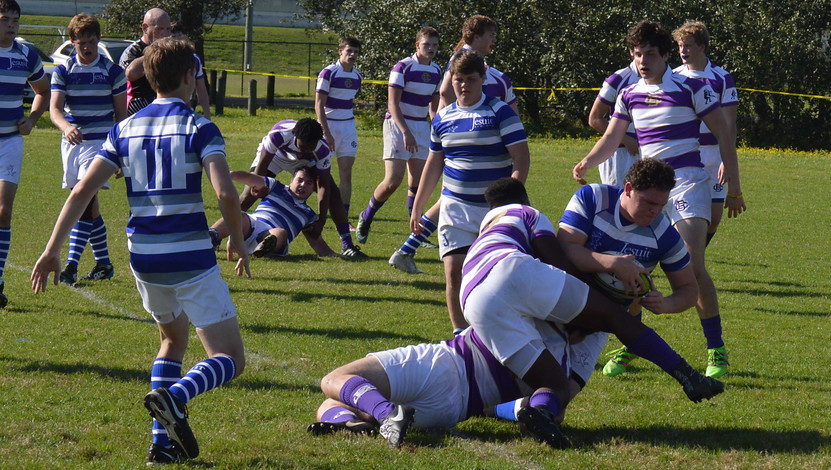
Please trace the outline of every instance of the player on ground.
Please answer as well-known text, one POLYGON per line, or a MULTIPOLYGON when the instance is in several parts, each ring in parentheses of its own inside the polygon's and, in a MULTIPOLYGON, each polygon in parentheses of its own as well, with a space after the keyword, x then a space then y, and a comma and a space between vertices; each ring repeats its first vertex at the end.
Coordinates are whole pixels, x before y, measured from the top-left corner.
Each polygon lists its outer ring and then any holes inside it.
MULTIPOLYGON (((293 175, 299 167, 313 167, 317 168, 318 220, 307 232, 309 241, 318 239, 321 235, 329 211, 341 240, 341 256, 349 259, 360 260, 368 258, 353 242, 345 209, 342 203, 341 194, 330 172, 331 166, 330 149, 323 137, 323 127, 312 118, 304 118, 298 121, 286 120, 276 123, 258 146, 257 154, 251 165, 251 171, 258 175, 274 177, 282 171, 286 171, 293 175)), ((251 194, 250 188, 245 187, 240 199, 242 211, 248 210, 256 198, 251 194)))
POLYGON ((416 53, 412 56, 402 60, 393 67, 389 77, 388 98, 389 108, 383 123, 385 178, 375 189, 366 209, 360 214, 356 228, 356 235, 359 243, 366 243, 372 222, 376 213, 401 184, 406 169, 408 173, 408 210, 411 211, 428 151, 430 136, 430 121, 436 114, 439 98, 439 87, 442 75, 441 68, 432 61, 438 49, 439 33, 432 27, 423 27, 416 36, 416 53))
MULTIPOLYGON (((438 200, 422 217, 420 225, 422 230, 418 233, 412 232, 402 246, 393 253, 389 260, 390 265, 407 273, 418 274, 423 273, 417 267, 414 261, 415 252, 420 246, 429 244, 426 240, 437 228, 436 222, 439 216, 440 203, 438 200)), ((475 15, 465 20, 462 29, 462 37, 454 50, 454 54, 464 51, 473 51, 484 57, 491 53, 496 47, 497 27, 496 22, 486 16, 475 15)), ((486 65, 486 73, 483 91, 485 95, 497 98, 508 104, 514 112, 518 114, 518 109, 516 104, 517 98, 513 90, 509 77, 498 70, 486 65)), ((449 63, 444 75, 440 91, 440 98, 438 110, 455 101, 456 97, 450 76, 449 63)))
POLYGON ((502 177, 511 176, 523 181, 527 178, 530 159, 525 129, 516 113, 504 102, 483 93, 486 69, 483 57, 472 51, 461 51, 451 60, 450 71, 456 98, 455 102, 439 111, 432 124, 431 148, 415 201, 410 223, 412 231, 417 234, 422 231, 422 214, 430 196, 443 174, 439 225, 440 255, 444 264, 446 283, 446 301, 452 326, 455 333, 468 326, 463 316, 459 296, 463 262, 468 249, 479 233, 479 224, 488 209, 483 193, 488 184, 502 177))
MULTIPOLYGON (((724 69, 712 63, 706 55, 709 51, 709 33, 705 24, 699 21, 692 21, 684 24, 673 32, 673 38, 678 46, 683 64, 673 71, 685 76, 702 80, 709 84, 718 95, 720 104, 729 130, 735 138, 738 101, 738 95, 733 77, 724 69)), ((708 229, 707 240, 708 244, 716 232, 722 218, 725 198, 724 187, 719 181, 719 171, 721 167, 721 159, 717 140, 702 121, 699 139, 702 162, 710 177, 710 185, 712 197, 712 219, 708 229)), ((726 352, 722 352, 726 362, 726 352)))
MULTIPOLYGON (((703 82, 673 73, 666 62, 672 43, 670 35, 658 22, 642 21, 630 30, 627 41, 641 77, 639 82, 623 90, 619 96, 607 130, 594 147, 573 169, 573 179, 585 185, 585 172, 609 157, 620 144, 630 122, 634 123, 642 158, 660 158, 672 166, 676 174, 676 184, 665 209, 671 221, 686 243, 699 289, 696 307, 709 345, 721 338, 721 325, 716 289, 705 267, 705 248, 711 208, 710 179, 701 162, 698 139, 700 122, 704 121, 718 141, 723 167, 719 183, 728 185, 727 197, 728 217, 736 217, 747 208, 742 197, 734 134, 727 124, 716 94, 710 86, 703 82)), ((712 376, 726 373, 726 355, 714 354, 712 348, 708 348, 709 364, 706 372, 712 376)))
MULTIPOLYGON (((302 231, 317 254, 321 256, 339 256, 328 247, 321 237, 311 238, 306 230, 317 220, 317 214, 305 203, 313 191, 317 178, 317 170, 313 167, 301 167, 296 170, 289 185, 284 185, 275 179, 243 171, 232 171, 231 176, 234 181, 245 184, 252 189, 252 194, 263 198, 252 214, 242 212, 242 228, 248 253, 256 257, 273 256, 287 256, 290 242, 302 231)), ((222 240, 231 234, 225 220, 221 218, 209 229, 214 247, 218 247, 222 240)), ((227 250, 228 260, 233 261, 233 250, 229 243, 227 250)))
MULTIPOLYGON (((50 118, 54 125, 62 131, 61 152, 63 167, 63 187, 71 189, 82 179, 101 147, 114 121, 119 122, 126 117, 126 80, 123 69, 98 52, 98 45, 101 35, 100 25, 96 17, 81 13, 73 17, 68 26, 68 33, 76 52, 67 62, 56 67, 51 80, 50 118)), ((101 280, 113 278, 114 270, 109 257, 107 238, 107 229, 101 214, 98 197, 94 195, 90 203, 70 233, 67 262, 59 277, 61 282, 72 285, 77 281, 78 264, 87 243, 91 245, 96 264, 82 280, 101 280)))
POLYGON ((40 117, 46 110, 49 104, 49 82, 43 70, 42 63, 37 53, 28 47, 15 41, 18 32, 21 11, 18 3, 14 0, 0 0, 0 74, 3 84, 3 105, 0 109, 0 161, 4 169, 0 175, 0 308, 6 307, 8 300, 4 288, 3 276, 11 241, 11 224, 13 204, 20 179, 23 154, 23 136, 29 135, 40 117), (23 92, 28 81, 35 93, 28 118, 24 116, 23 92))
MULTIPOLYGON (((492 406, 508 399, 526 397, 518 409, 521 425, 535 431, 539 410, 531 410, 545 394, 532 395, 534 391, 507 368, 497 361, 471 327, 453 339, 436 344, 422 344, 373 353, 334 370, 321 380, 321 389, 327 397, 317 410, 317 421, 307 428, 312 434, 327 434, 340 431, 370 435, 377 433, 377 424, 391 447, 400 447, 410 427, 423 429, 450 428, 472 416, 484 416, 492 406)), ((571 345, 563 326, 537 321, 536 325, 545 348, 554 356, 561 359, 563 368, 573 367, 571 358, 585 356, 597 358, 604 343, 581 342, 571 345)), ((588 367, 578 367, 580 375, 573 375, 571 390, 575 396, 591 375, 593 363, 588 367)), ((553 438, 543 430, 538 432, 545 442, 553 438)), ((565 444, 558 437, 550 443, 560 447, 565 444)))
POLYGON ((189 44, 168 38, 156 42, 147 49, 144 62, 147 77, 159 96, 151 104, 112 128, 104 145, 86 175, 74 188, 63 208, 45 250, 32 271, 32 287, 36 293, 46 290, 49 273, 54 273, 56 284, 60 266, 60 249, 71 229, 100 187, 119 170, 124 172, 131 212, 127 227, 131 265, 145 309, 155 318, 161 335, 161 346, 151 369, 151 392, 145 396, 144 404, 154 419, 152 443, 147 454, 148 464, 166 463, 195 458, 198 454, 198 444, 188 424, 186 403, 198 395, 226 383, 241 373, 244 367, 244 351, 234 305, 216 262, 203 207, 201 174, 204 169, 219 200, 219 208, 230 230, 231 244, 241 257, 235 268, 237 275, 250 274, 241 228, 238 194, 229 175, 223 138, 215 124, 193 112, 185 102, 193 94, 195 83, 193 51, 189 44), (193 323, 209 358, 198 363, 182 378, 181 368, 189 337, 189 323, 193 323))
MULTIPOLYGON (((589 125, 601 134, 605 133, 608 124, 608 120, 618 95, 622 89, 637 82, 640 78, 634 60, 628 67, 618 70, 605 79, 600 91, 593 104, 588 119, 589 125)), ((612 157, 598 165, 601 183, 622 188, 624 184, 624 177, 633 163, 639 159, 638 147, 634 127, 631 123, 621 144, 612 157)))
POLYGON ((143 62, 143 52, 152 42, 169 36, 171 32, 171 23, 169 15, 163 10, 159 8, 152 8, 145 13, 141 26, 142 30, 142 37, 126 48, 119 59, 119 64, 125 71, 125 75, 128 81, 128 115, 133 114, 153 101, 156 97, 156 93, 147 80, 143 62))
POLYGON ((324 68, 318 75, 315 98, 315 110, 317 118, 323 129, 325 139, 337 159, 340 191, 347 218, 351 199, 352 171, 358 149, 356 124, 353 110, 355 97, 360 90, 362 75, 355 66, 361 47, 361 42, 353 37, 346 37, 339 40, 338 61, 324 68))
MULTIPOLYGON (((545 216, 528 204, 528 197, 521 182, 511 178, 505 178, 491 185, 484 194, 491 208, 482 221, 480 235, 472 245, 464 262, 461 297, 465 318, 497 360, 542 395, 537 408, 539 421, 549 429, 566 406, 571 395, 566 372, 544 346, 536 322, 540 321, 560 323, 584 330, 613 332, 632 350, 637 350, 681 383, 689 399, 695 402, 713 397, 723 391, 723 384, 714 379, 705 377, 692 368, 659 336, 608 298, 567 272, 582 276, 568 259, 554 234, 553 225, 545 216)), ((652 307, 674 308, 669 297, 663 303, 656 292, 652 307)))

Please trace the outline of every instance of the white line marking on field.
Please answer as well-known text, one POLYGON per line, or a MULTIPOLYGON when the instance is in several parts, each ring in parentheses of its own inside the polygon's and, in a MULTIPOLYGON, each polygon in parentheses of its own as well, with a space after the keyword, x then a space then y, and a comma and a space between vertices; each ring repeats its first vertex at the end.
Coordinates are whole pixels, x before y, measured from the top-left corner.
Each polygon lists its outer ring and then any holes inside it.
MULTIPOLYGON (((89 300, 113 311, 123 316, 128 318, 145 322, 153 322, 147 315, 138 315, 132 312, 110 302, 100 297, 91 291, 80 287, 71 287, 69 290, 77 293, 89 300)), ((10 263, 7 263, 7 266, 23 273, 31 273, 31 268, 27 268, 10 263)))

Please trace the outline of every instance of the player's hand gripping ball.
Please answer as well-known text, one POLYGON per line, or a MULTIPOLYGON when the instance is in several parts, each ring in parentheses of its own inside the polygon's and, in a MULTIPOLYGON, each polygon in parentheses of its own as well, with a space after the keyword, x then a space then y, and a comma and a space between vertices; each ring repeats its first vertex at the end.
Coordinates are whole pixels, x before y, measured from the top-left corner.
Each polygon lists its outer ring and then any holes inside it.
MULTIPOLYGON (((633 299, 643 297, 654 289, 654 284, 650 275, 646 273, 641 273, 640 276, 644 287, 639 291, 634 293, 630 290, 627 291, 626 284, 612 273, 602 272, 592 274, 598 286, 615 298, 622 299, 633 299)), ((621 253, 609 252, 605 254, 621 255, 621 253)), ((633 260, 640 267, 644 267, 637 260, 633 260)))

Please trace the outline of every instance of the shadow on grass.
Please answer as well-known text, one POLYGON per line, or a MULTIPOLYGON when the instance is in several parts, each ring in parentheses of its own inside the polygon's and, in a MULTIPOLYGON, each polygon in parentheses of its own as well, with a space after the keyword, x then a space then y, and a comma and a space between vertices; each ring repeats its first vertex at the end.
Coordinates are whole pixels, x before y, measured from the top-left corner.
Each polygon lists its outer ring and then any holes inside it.
POLYGON ((299 303, 313 301, 319 299, 330 301, 362 301, 370 303, 375 303, 387 301, 396 303, 407 302, 416 303, 422 305, 432 305, 438 307, 445 308, 446 304, 443 298, 439 299, 415 299, 403 297, 399 295, 381 296, 373 296, 349 294, 337 294, 329 292, 287 292, 274 289, 254 288, 248 289, 232 289, 232 292, 249 292, 258 294, 273 295, 284 295, 288 297, 290 301, 299 303))
POLYGON ((638 428, 606 427, 595 430, 563 429, 576 447, 605 445, 612 441, 620 441, 680 447, 689 447, 713 450, 741 450, 759 452, 789 453, 810 454, 827 445, 829 440, 822 432, 810 430, 796 431, 776 431, 745 428, 715 427, 696 429, 689 429, 661 426, 638 428))
POLYGON ((338 284, 345 284, 368 285, 373 286, 375 285, 384 286, 405 285, 414 287, 423 290, 430 290, 428 289, 444 291, 445 287, 445 284, 440 282, 433 282, 418 280, 419 275, 411 275, 405 281, 391 279, 381 280, 368 280, 364 279, 360 280, 340 279, 327 278, 324 282, 338 284))
POLYGON ((781 310, 762 308, 754 308, 753 311, 756 312, 773 314, 782 315, 805 316, 812 317, 825 317, 829 316, 829 312, 813 312, 807 311, 785 310, 781 310))
POLYGON ((92 374, 107 378, 121 380, 127 382, 133 381, 148 382, 149 378, 149 369, 132 369, 105 367, 99 366, 92 364, 78 362, 65 364, 41 360, 33 361, 26 361, 16 358, 0 356, 0 361, 8 361, 10 365, 10 369, 28 373, 55 373, 68 375, 83 374, 92 374))
POLYGON ((346 341, 357 340, 382 339, 392 339, 401 340, 402 345, 406 344, 429 343, 432 339, 415 335, 401 335, 403 334, 377 330, 333 328, 329 329, 321 328, 297 328, 256 324, 243 324, 240 329, 255 333, 262 334, 266 334, 283 333, 297 335, 312 335, 346 341))
MULTIPOLYGON (((643 443, 652 445, 727 451, 732 450, 772 453, 811 454, 828 445, 828 437, 819 431, 808 430, 800 431, 778 431, 742 428, 719 427, 715 428, 689 429, 661 426, 645 427, 607 427, 591 430, 575 429, 564 425, 563 430, 575 449, 589 449, 596 446, 607 446, 611 444, 643 443)), ((503 443, 514 441, 521 438, 516 429, 499 430, 489 429, 476 430, 469 427, 463 431, 452 429, 445 432, 416 430, 407 436, 407 443, 412 446, 437 448, 445 445, 444 438, 447 434, 460 439, 475 441, 503 443)))
POLYGON ((281 390, 306 394, 307 393, 320 394, 322 393, 318 383, 312 384, 290 384, 282 383, 270 380, 254 378, 247 378, 245 374, 222 386, 224 387, 251 390, 281 390))
POLYGON ((720 288, 718 292, 728 292, 730 293, 769 297, 792 298, 798 297, 811 298, 827 298, 829 293, 790 290, 777 290, 755 289, 725 288, 720 288))

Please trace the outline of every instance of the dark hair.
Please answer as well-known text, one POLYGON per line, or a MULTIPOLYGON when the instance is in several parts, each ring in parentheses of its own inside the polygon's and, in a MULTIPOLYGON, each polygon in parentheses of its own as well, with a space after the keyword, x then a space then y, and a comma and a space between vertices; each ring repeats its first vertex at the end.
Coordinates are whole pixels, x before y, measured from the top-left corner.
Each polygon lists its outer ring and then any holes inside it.
POLYGON ((486 72, 486 67, 485 62, 481 55, 471 50, 465 50, 458 53, 452 57, 449 68, 451 75, 458 74, 456 73, 464 74, 477 73, 482 76, 484 76, 486 72))
POLYGON ((362 45, 361 41, 354 37, 344 37, 340 39, 338 47, 338 51, 339 51, 348 46, 361 49, 362 45))
POLYGON ((426 26, 421 28, 417 34, 416 39, 417 43, 423 39, 428 38, 436 37, 436 38, 440 37, 438 31, 434 28, 430 26, 426 26))
POLYGON ((9 13, 16 13, 19 15, 21 14, 21 10, 19 4, 14 0, 0 0, 0 12, 9 13))
POLYGON ((74 16, 70 21, 68 27, 68 33, 71 40, 78 40, 80 36, 87 35, 92 35, 101 38, 101 28, 97 17, 85 13, 81 13, 74 16))
POLYGON ((625 176, 624 180, 632 185, 633 190, 642 191, 653 189, 669 192, 675 187, 675 173, 672 167, 663 160, 655 158, 644 158, 636 161, 628 171, 625 176))
POLYGON ((670 34, 660 23, 647 20, 643 20, 630 29, 627 36, 627 44, 630 51, 644 44, 658 48, 659 52, 662 56, 669 54, 672 46, 672 39, 670 34))
POLYGON ((316 179, 318 175, 318 171, 316 167, 312 166, 304 166, 299 168, 294 171, 293 176, 296 176, 298 172, 305 172, 307 177, 311 178, 312 179, 316 179))
POLYGON ((302 118, 296 122, 293 131, 294 137, 306 143, 312 144, 311 143, 319 141, 323 136, 323 130, 319 122, 311 118, 302 118))
POLYGON ((529 199, 524 184, 516 178, 506 177, 498 180, 488 186, 485 191, 484 196, 486 201, 491 209, 510 204, 519 204, 530 205, 529 199))
POLYGON ((143 63, 145 68, 146 76, 152 87, 158 93, 167 93, 176 90, 181 84, 184 75, 196 67, 193 47, 186 41, 173 39, 168 37, 155 41, 145 50, 143 63))

